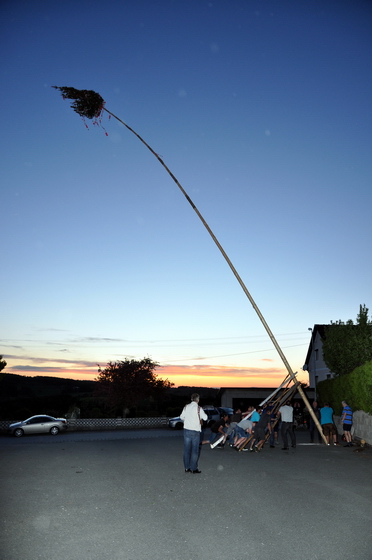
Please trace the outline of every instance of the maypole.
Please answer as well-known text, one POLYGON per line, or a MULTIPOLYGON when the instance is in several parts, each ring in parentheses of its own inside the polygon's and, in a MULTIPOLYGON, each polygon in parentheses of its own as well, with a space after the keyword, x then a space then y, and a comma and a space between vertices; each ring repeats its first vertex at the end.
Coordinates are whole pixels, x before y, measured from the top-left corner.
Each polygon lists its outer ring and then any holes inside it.
POLYGON ((231 261, 220 243, 196 206, 175 176, 161 158, 141 136, 122 120, 110 111, 105 108, 105 102, 101 96, 96 92, 92 90, 80 90, 70 87, 51 86, 61 92, 63 98, 73 100, 71 106, 75 112, 79 114, 83 119, 87 118, 92 120, 96 124, 101 124, 102 115, 104 111, 123 125, 141 141, 156 158, 164 168, 176 184, 200 219, 215 243, 233 273, 258 316, 287 370, 289 379, 298 385, 298 390, 325 443, 327 443, 319 422, 300 384, 296 379, 296 376, 270 328, 257 305, 231 261))

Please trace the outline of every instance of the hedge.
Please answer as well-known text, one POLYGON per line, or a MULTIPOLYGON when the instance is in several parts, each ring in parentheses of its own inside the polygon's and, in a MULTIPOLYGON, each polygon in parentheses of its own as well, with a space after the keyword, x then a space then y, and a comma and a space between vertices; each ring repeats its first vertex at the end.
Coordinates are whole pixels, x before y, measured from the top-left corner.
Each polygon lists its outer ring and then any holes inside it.
POLYGON ((324 381, 318 383, 317 387, 318 399, 320 403, 329 402, 336 414, 340 414, 342 409, 341 401, 346 400, 354 411, 361 410, 372 415, 372 360, 352 371, 351 373, 336 377, 332 379, 324 381))

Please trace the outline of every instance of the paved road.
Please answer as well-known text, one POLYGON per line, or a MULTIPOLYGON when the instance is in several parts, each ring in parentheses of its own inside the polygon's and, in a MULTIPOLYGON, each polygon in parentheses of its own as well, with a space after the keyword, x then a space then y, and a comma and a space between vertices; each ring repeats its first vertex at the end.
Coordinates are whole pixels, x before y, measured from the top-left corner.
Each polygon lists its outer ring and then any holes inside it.
POLYGON ((9 446, 17 447, 21 445, 40 444, 58 444, 68 442, 106 441, 129 439, 158 438, 178 437, 182 439, 183 435, 183 430, 174 430, 166 428, 160 429, 148 428, 150 429, 112 430, 62 432, 55 436, 48 434, 42 434, 29 436, 25 436, 18 438, 6 436, 0 437, 0 447, 9 446))
POLYGON ((202 560, 341 560, 372 560, 372 492, 372 449, 357 454, 352 448, 306 445, 307 433, 298 433, 299 445, 289 452, 268 448, 257 454, 203 448, 199 466, 203 473, 199 475, 185 474, 182 463, 182 433, 165 430, 140 431, 136 432, 111 432, 106 440, 106 432, 65 434, 55 438, 47 436, 20 439, 0 438, 1 523, 0 560, 202 560))

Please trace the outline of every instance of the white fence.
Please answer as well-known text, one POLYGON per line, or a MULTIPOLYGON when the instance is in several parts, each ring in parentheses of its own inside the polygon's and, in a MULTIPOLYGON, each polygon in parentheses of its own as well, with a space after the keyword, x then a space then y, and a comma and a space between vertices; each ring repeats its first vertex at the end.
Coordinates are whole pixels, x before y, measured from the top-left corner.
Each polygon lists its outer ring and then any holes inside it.
MULTIPOLYGON (((104 419, 67 419, 68 431, 87 431, 131 429, 140 428, 156 428, 167 427, 168 423, 167 417, 153 417, 149 418, 126 418, 104 419)), ((360 439, 364 439, 370 445, 372 445, 372 416, 362 411, 354 412, 352 432, 353 437, 360 439)), ((0 421, 0 432, 6 432, 9 425, 17 420, 11 421, 0 421)), ((340 421, 340 417, 334 417, 335 423, 340 434, 344 433, 340 421)))
MULTIPOLYGON (((166 427, 168 424, 168 419, 165 417, 153 417, 149 418, 126 418, 104 419, 67 419, 67 431, 86 431, 109 430, 131 429, 140 428, 155 428, 166 427)), ((6 432, 9 425, 18 421, 14 420, 12 421, 0 421, 0 432, 6 432)))

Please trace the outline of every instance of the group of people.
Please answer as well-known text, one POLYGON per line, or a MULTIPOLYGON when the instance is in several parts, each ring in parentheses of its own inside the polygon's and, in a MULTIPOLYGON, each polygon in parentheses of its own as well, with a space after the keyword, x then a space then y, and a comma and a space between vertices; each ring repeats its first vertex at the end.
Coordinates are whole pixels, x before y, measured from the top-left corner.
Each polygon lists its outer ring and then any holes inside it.
MULTIPOLYGON (((202 445, 209 444, 212 449, 216 447, 224 447, 227 441, 232 449, 257 452, 265 442, 269 433, 269 447, 274 447, 278 443, 279 427, 283 446, 281 450, 288 450, 290 441, 292 448, 296 448, 296 439, 293 422, 294 410, 289 400, 277 410, 274 403, 268 403, 263 409, 251 407, 244 413, 238 408, 231 417, 226 414, 211 426, 211 434, 208 439, 204 439, 203 423, 208 420, 207 414, 199 404, 200 396, 196 392, 191 397, 191 402, 185 406, 180 416, 184 423, 184 452, 183 457, 185 473, 199 474, 198 462, 202 445), (249 447, 245 446, 249 441, 249 447)), ((333 410, 327 402, 322 408, 318 408, 318 404, 315 400, 312 405, 315 415, 319 420, 328 445, 332 442, 337 446, 337 430, 333 421, 333 410)), ((342 401, 343 409, 341 419, 343 427, 346 446, 351 446, 351 429, 353 418, 353 413, 346 401, 342 401)), ((311 443, 314 439, 315 423, 310 415, 310 433, 311 443)), ((323 439, 318 431, 319 442, 323 439)))
MULTIPOLYGON (((325 402, 322 408, 318 408, 318 402, 314 401, 312 404, 312 408, 315 415, 319 421, 324 435, 328 445, 339 445, 338 440, 338 433, 333 418, 334 412, 329 403, 325 402)), ((341 420, 344 439, 346 443, 343 447, 352 447, 352 441, 351 430, 353 422, 353 412, 347 401, 342 401, 342 407, 341 420)), ((310 442, 314 443, 314 434, 316 426, 312 417, 310 415, 310 422, 309 426, 310 436, 310 442)), ((322 441, 321 435, 318 430, 318 442, 322 441)))
MULTIPOLYGON (((268 431, 270 434, 270 447, 274 447, 278 440, 278 428, 277 415, 273 409, 273 405, 269 404, 263 410, 262 407, 255 408, 250 406, 247 411, 243 413, 239 407, 230 418, 226 415, 219 421, 212 425, 210 439, 201 443, 209 443, 213 449, 216 446, 222 448, 228 440, 231 447, 237 450, 250 451, 258 451, 260 446, 264 443, 268 431), (250 446, 246 447, 246 442, 250 442, 250 446)), ((284 409, 281 413, 285 413, 284 409)))

